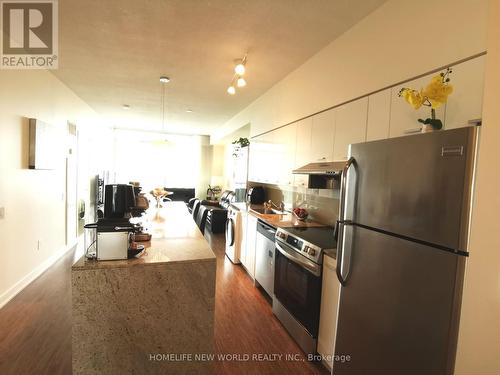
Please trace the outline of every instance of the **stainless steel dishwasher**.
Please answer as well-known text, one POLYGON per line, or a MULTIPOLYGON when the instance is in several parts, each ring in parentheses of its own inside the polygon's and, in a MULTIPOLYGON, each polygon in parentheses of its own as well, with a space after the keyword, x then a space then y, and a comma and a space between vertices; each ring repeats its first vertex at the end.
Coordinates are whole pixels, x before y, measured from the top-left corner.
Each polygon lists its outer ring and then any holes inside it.
POLYGON ((260 220, 259 219, 257 225, 256 248, 256 258, 255 265, 256 263, 255 277, 256 281, 265 291, 272 299, 274 292, 274 275, 275 253, 275 238, 276 230, 275 228, 260 220))

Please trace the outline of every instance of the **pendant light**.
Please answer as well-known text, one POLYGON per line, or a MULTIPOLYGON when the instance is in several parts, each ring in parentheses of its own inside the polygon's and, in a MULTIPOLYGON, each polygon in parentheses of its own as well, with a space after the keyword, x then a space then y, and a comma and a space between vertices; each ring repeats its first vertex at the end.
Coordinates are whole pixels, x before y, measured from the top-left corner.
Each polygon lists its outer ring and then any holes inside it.
POLYGON ((170 78, 166 76, 161 76, 159 80, 162 86, 161 95, 161 126, 163 131, 165 131, 165 127, 166 109, 166 85, 169 81, 170 83, 170 78))

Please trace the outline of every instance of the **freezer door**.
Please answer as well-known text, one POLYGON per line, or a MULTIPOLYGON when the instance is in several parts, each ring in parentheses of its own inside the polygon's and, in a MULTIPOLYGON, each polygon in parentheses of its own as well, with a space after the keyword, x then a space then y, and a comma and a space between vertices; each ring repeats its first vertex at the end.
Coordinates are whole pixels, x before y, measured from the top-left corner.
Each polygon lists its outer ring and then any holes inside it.
POLYGON ((475 159, 475 150, 477 127, 464 128, 409 136, 379 141, 351 145, 351 155, 355 160, 354 168, 350 169, 348 176, 346 219, 352 220, 357 223, 453 249, 467 251, 467 244, 471 199, 473 170, 475 159))
POLYGON ((341 289, 335 351, 336 355, 332 375, 358 375, 362 374, 381 375, 438 375, 451 374, 456 348, 456 326, 461 286, 461 275, 465 257, 359 227, 347 226, 345 230, 346 245, 343 274, 347 274, 345 267, 351 268, 345 284, 341 289))

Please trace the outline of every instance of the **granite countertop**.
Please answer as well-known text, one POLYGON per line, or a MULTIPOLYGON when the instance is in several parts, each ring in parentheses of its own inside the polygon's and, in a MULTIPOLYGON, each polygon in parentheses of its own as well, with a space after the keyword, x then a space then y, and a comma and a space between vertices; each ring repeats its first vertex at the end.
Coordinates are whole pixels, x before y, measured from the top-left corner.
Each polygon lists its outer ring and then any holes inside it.
POLYGON ((255 204, 249 205, 243 202, 237 203, 232 203, 232 206, 238 209, 243 212, 247 212, 252 215, 260 219, 270 225, 276 227, 280 227, 284 228, 289 227, 314 227, 323 226, 325 225, 311 220, 302 221, 297 219, 292 213, 287 212, 284 214, 264 214, 254 211, 259 210, 264 208, 264 206, 255 204))
MULTIPOLYGON (((262 214, 253 210, 258 209, 262 209, 265 207, 262 205, 249 205, 244 202, 239 202, 237 203, 232 203, 231 205, 241 211, 252 215, 260 219, 268 224, 277 228, 280 227, 284 228, 295 227, 317 227, 326 225, 311 220, 301 221, 296 218, 293 214, 287 212, 286 214, 262 214)), ((336 249, 331 249, 329 250, 325 250, 324 254, 336 260, 336 249)))
POLYGON ((147 248, 139 257, 126 260, 115 260, 103 261, 89 260, 82 256, 72 267, 72 271, 106 268, 121 268, 135 266, 154 265, 177 262, 215 261, 216 257, 209 245, 189 213, 184 202, 168 202, 160 209, 152 208, 147 211, 145 217, 148 222, 148 232, 152 234, 152 240, 148 242, 140 242, 147 248))

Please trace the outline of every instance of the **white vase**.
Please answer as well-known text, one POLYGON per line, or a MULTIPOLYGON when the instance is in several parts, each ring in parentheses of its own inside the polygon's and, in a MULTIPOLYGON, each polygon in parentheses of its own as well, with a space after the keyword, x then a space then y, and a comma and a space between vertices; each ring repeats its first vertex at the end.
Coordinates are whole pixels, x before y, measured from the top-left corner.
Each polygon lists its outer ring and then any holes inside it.
POLYGON ((421 129, 421 133, 433 132, 434 130, 435 129, 431 126, 433 125, 427 124, 423 124, 421 129))

